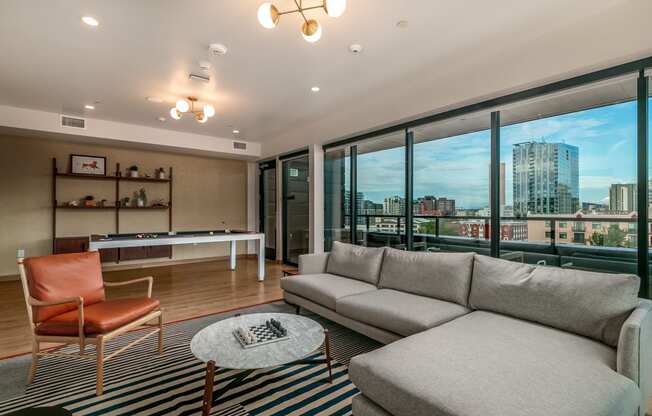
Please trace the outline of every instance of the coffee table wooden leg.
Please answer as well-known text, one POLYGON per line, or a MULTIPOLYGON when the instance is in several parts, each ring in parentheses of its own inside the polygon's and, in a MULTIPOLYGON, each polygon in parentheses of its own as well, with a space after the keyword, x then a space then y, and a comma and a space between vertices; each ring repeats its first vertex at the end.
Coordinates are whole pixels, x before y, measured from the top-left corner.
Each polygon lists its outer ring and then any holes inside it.
POLYGON ((330 338, 329 331, 326 329, 324 330, 325 334, 325 345, 326 359, 329 375, 329 383, 331 383, 331 385, 333 381, 332 374, 331 360, 330 343, 330 338))
POLYGON ((207 416, 209 415, 212 407, 213 399, 214 380, 215 372, 215 363, 212 361, 208 361, 206 367, 206 371, 205 386, 203 402, 202 415, 207 416))

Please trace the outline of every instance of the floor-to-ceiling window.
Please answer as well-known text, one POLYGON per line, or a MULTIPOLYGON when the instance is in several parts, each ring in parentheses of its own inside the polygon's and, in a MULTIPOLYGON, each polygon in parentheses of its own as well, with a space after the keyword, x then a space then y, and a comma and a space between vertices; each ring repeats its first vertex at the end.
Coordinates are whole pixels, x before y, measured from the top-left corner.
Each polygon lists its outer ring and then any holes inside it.
POLYGON ((327 252, 331 249, 333 241, 350 242, 351 233, 350 228, 351 213, 349 200, 350 196, 350 147, 344 147, 327 151, 324 155, 324 248, 327 252))
POLYGON ((637 179, 636 162, 637 124, 636 77, 632 75, 554 93, 501 108, 500 150, 501 162, 505 167, 505 204, 502 210, 501 233, 501 256, 515 255, 528 262, 539 262, 563 267, 637 273, 637 243, 637 179), (502 231, 511 228, 512 234, 502 231))
POLYGON ((413 162, 413 250, 475 251, 488 255, 490 210, 489 205, 489 186, 491 151, 490 113, 481 112, 416 127, 412 130, 414 139, 413 162))
POLYGON ((283 161, 283 198, 284 202, 283 217, 283 225, 284 229, 283 238, 283 261, 290 264, 297 264, 299 255, 309 253, 309 160, 307 155, 283 161))
POLYGON ((354 199, 357 216, 356 233, 356 243, 368 246, 388 246, 404 250, 406 246, 405 235, 405 212, 406 208, 405 193, 405 132, 402 130, 395 133, 373 138, 356 145, 357 151, 356 163, 357 183, 355 195, 350 195, 354 199))
POLYGON ((276 260, 276 237, 277 211, 276 204, 277 195, 276 176, 276 166, 275 161, 261 163, 259 166, 260 170, 260 231, 265 233, 265 254, 267 259, 276 260))

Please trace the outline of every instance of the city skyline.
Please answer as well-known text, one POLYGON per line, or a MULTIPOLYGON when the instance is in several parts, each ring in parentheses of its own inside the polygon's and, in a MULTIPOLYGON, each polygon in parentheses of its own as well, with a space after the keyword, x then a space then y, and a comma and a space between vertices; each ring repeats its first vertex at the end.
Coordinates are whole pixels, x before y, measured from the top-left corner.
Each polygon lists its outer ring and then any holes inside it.
MULTIPOLYGON (((501 127, 501 161, 505 163, 505 205, 513 205, 512 146, 516 143, 533 140, 551 143, 556 142, 577 146, 580 150, 579 174, 580 202, 608 204, 610 185, 636 182, 636 106, 632 101, 608 106, 501 127)), ((489 129, 458 136, 416 144, 414 163, 414 198, 430 195, 455 199, 459 207, 478 209, 488 206, 489 186, 487 167, 490 162, 490 134, 489 129)), ((358 190, 364 193, 366 199, 382 203, 385 197, 404 194, 404 177, 396 172, 404 172, 405 156, 403 147, 358 156, 358 190)))

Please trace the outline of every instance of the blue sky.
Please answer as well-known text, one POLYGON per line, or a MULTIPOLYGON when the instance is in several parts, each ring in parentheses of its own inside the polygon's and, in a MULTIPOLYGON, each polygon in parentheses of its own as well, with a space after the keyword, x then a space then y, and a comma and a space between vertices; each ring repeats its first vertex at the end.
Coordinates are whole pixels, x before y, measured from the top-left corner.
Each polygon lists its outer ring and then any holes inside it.
MULTIPOLYGON (((580 201, 585 202, 608 202, 609 186, 614 183, 636 183, 636 106, 635 102, 619 104, 507 126, 501 129, 501 159, 506 165, 506 204, 512 205, 512 144, 530 140, 544 140, 549 143, 562 142, 579 147, 580 201)), ((414 196, 432 195, 455 199, 458 207, 477 208, 488 206, 489 189, 490 134, 488 130, 419 144, 415 145, 414 176, 414 196)), ((365 198, 380 202, 388 195, 404 195, 404 150, 399 148, 361 155, 358 159, 358 191, 365 193, 365 198)))

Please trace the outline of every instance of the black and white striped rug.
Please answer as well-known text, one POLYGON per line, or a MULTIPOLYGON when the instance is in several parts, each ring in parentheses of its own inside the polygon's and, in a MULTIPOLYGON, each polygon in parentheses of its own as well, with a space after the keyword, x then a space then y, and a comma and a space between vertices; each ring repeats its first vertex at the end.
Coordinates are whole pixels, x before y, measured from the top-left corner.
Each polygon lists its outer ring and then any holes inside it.
MULTIPOLYGON (((205 373, 205 365, 194 357, 189 348, 190 339, 199 330, 213 322, 230 317, 237 313, 274 312, 293 312, 292 308, 280 302, 236 311, 165 325, 165 352, 161 356, 156 353, 155 336, 128 350, 107 363, 105 369, 105 394, 99 398, 94 395, 95 383, 94 360, 51 357, 41 359, 35 381, 23 394, 0 402, 0 414, 34 406, 62 406, 76 415, 200 415, 205 373)), ((347 366, 351 357, 376 348, 381 345, 361 335, 315 315, 309 315, 330 330, 332 354, 336 361, 333 367, 333 384, 326 383, 327 371, 325 365, 290 365, 255 371, 240 384, 223 393, 219 390, 238 374, 234 370, 217 370, 215 385, 217 399, 212 414, 223 416, 267 415, 351 415, 351 399, 358 391, 348 378, 347 366)), ((110 343, 106 352, 114 351, 137 337, 139 333, 130 333, 110 343)), ((0 362, 0 371, 10 363, 0 362)), ((317 351, 313 357, 319 357, 323 352, 317 351)))

